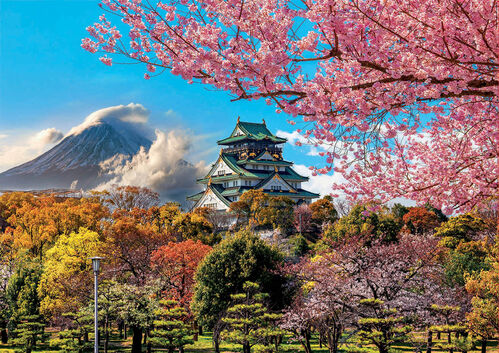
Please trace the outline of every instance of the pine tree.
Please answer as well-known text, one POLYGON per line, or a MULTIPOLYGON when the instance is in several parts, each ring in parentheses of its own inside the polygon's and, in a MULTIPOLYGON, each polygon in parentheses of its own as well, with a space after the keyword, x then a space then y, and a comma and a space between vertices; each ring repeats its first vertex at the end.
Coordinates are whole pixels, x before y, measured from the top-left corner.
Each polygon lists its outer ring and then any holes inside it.
POLYGON ((193 343, 190 326, 187 322, 188 314, 184 307, 179 306, 178 302, 173 300, 161 300, 160 303, 161 308, 156 313, 158 319, 154 321, 154 329, 151 333, 150 343, 154 347, 168 349, 168 353, 173 353, 176 348, 182 353, 185 345, 193 343))
POLYGON ((47 337, 44 333, 45 323, 43 322, 43 318, 39 315, 31 315, 27 316, 21 317, 21 321, 18 323, 17 328, 13 331, 16 337, 12 340, 13 345, 17 347, 16 351, 21 352, 27 353, 31 353, 36 346, 39 339, 44 339, 47 337))
POLYGON ((250 353, 252 349, 256 352, 277 352, 280 340, 284 332, 278 328, 276 323, 280 319, 282 315, 278 314, 269 313, 263 302, 268 296, 268 294, 259 292, 259 287, 257 283, 246 281, 243 286, 244 293, 231 295, 232 303, 227 312, 226 317, 221 320, 227 325, 221 334, 223 340, 243 345, 243 353, 250 353))
POLYGON ((404 317, 396 315, 398 310, 386 308, 383 301, 378 299, 371 298, 369 299, 364 299, 359 302, 363 318, 358 319, 359 330, 354 337, 356 339, 357 347, 350 347, 346 350, 350 352, 371 352, 388 353, 392 345, 404 342, 408 339, 407 334, 411 331, 411 327, 404 324, 404 317), (367 347, 373 344, 376 348, 374 349, 367 347))
POLYGON ((438 334, 443 333, 447 333, 447 343, 441 342, 434 345, 443 350, 447 350, 451 353, 458 350, 464 352, 472 348, 472 342, 468 339, 465 326, 457 322, 457 317, 461 307, 447 305, 443 306, 435 305, 435 304, 431 306, 432 311, 441 319, 439 320, 440 325, 435 325, 430 327, 430 330, 438 334), (452 333, 455 333, 455 340, 452 339, 452 333))
POLYGON ((59 337, 50 341, 51 346, 55 346, 65 353, 81 353, 93 346, 93 343, 88 340, 88 335, 93 329, 93 317, 92 312, 86 310, 82 310, 77 313, 66 313, 62 315, 72 320, 72 322, 69 328, 59 333, 59 337))

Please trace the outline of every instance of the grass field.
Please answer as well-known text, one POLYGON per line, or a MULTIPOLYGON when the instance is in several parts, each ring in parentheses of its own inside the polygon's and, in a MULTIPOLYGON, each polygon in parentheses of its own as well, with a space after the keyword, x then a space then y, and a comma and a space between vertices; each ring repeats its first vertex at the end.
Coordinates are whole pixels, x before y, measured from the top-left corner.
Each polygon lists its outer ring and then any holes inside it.
MULTIPOLYGON (((185 353, 210 353, 214 352, 212 342, 211 335, 203 335, 192 345, 186 346, 185 353)), ((117 336, 113 336, 110 345, 108 353, 128 352, 130 351, 131 339, 125 340, 120 340, 117 336)), ((290 342, 286 342, 280 346, 283 352, 303 352, 303 349, 299 343, 290 342)), ((221 352, 236 352, 240 351, 240 347, 236 345, 222 342, 221 347, 221 352)), ((42 344, 32 353, 54 353, 59 352, 47 344, 42 344)), ((320 347, 316 336, 312 340, 312 349, 314 353, 327 353, 328 351, 326 347, 320 347)), ((497 340, 488 342, 487 349, 487 353, 499 353, 498 344, 497 340)), ((416 350, 410 344, 395 346, 394 348, 401 352, 413 352, 416 350)), ((0 353, 14 353, 14 348, 8 345, 4 345, 0 344, 0 353)), ((443 351, 435 347, 432 352, 449 352, 447 351, 443 351)), ((480 353, 479 347, 476 349, 467 353, 480 353)), ((439 341, 434 339, 434 344, 438 344, 440 342, 445 343, 443 339, 439 341)), ((146 352, 146 347, 144 346, 142 351, 146 352)), ((340 351, 343 351, 342 347, 340 344, 340 351)), ((99 350, 103 353, 103 347, 99 350)), ((158 351, 154 349, 153 351, 158 351)))

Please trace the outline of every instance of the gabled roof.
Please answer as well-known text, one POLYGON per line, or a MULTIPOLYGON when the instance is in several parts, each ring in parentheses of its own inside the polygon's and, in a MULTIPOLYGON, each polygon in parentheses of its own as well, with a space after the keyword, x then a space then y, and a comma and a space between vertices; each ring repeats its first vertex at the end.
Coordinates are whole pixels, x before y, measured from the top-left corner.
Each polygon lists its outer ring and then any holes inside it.
MULTIPOLYGON (((237 161, 233 156, 222 153, 221 153, 216 161, 213 166, 205 177, 198 180, 203 180, 209 178, 212 174, 218 165, 221 159, 236 175, 244 174, 242 175, 251 174, 252 174, 243 168, 238 165, 237 161)), ((248 176, 252 176, 257 177, 253 175, 248 175, 248 176)))
POLYGON ((242 122, 238 120, 236 126, 230 136, 217 142, 220 145, 230 144, 241 141, 247 140, 262 141, 267 140, 270 142, 278 144, 279 143, 284 143, 288 140, 276 136, 268 129, 265 123, 258 123, 242 122), (236 136, 236 133, 241 133, 241 134, 236 136))
POLYGON ((273 172, 275 173, 270 174, 267 178, 263 180, 254 187, 256 189, 263 188, 265 184, 266 184, 272 180, 272 179, 276 178, 283 182, 286 186, 287 185, 290 190, 293 190, 290 192, 296 192, 296 189, 292 186, 285 180, 280 176, 278 172, 273 172))
POLYGON ((220 199, 226 206, 230 207, 231 202, 222 195, 222 189, 218 189, 220 188, 215 184, 209 184, 205 190, 197 194, 191 196, 186 199, 193 201, 197 202, 196 203, 192 208, 196 208, 198 203, 207 192, 212 191, 218 199, 220 199))

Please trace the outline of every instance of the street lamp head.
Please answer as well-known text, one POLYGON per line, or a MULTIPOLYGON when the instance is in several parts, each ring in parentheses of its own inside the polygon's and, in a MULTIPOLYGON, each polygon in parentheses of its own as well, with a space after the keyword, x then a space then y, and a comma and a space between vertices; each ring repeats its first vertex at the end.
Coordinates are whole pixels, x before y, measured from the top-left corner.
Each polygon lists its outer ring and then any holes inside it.
POLYGON ((89 259, 93 260, 92 261, 93 272, 98 273, 100 269, 100 260, 105 259, 101 257, 93 257, 89 259))

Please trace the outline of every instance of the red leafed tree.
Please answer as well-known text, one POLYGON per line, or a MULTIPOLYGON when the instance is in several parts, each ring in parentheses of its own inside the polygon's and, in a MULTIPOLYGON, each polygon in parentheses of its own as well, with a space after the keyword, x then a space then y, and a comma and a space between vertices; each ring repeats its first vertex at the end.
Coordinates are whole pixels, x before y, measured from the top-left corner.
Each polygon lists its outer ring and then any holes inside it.
POLYGON ((151 259, 151 263, 153 267, 161 276, 166 282, 170 295, 182 305, 188 308, 193 294, 194 276, 198 265, 201 261, 212 249, 210 246, 204 244, 200 241, 194 241, 189 239, 183 242, 175 243, 171 242, 167 245, 161 247, 152 253, 151 259))
POLYGON ((305 129, 300 130, 311 142, 325 146, 326 167, 316 169, 316 173, 326 173, 332 169, 346 177, 349 183, 335 186, 354 198, 388 200, 401 196, 413 199, 422 204, 429 202, 448 213, 456 209, 467 210, 494 195, 497 187, 497 147, 498 81, 497 0, 409 0, 304 0, 297 2, 286 0, 172 0, 158 1, 102 0, 102 9, 122 20, 111 23, 105 16, 88 29, 90 37, 83 40, 82 47, 89 51, 104 53, 100 61, 110 66, 114 56, 144 63, 147 69, 146 78, 168 70, 190 82, 197 81, 228 92, 237 100, 264 99, 278 111, 290 114, 292 125, 303 118, 305 129))
POLYGON ((420 234, 426 232, 433 232, 436 227, 438 227, 441 223, 437 216, 434 212, 427 209, 423 207, 411 207, 407 213, 403 216, 403 220, 405 224, 409 229, 411 231, 417 234, 420 234))

